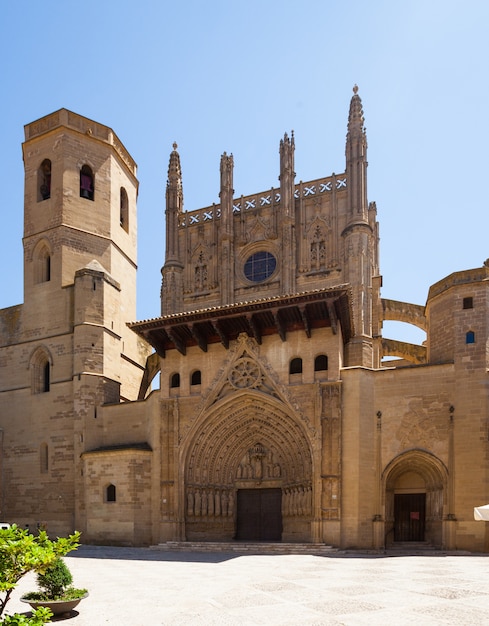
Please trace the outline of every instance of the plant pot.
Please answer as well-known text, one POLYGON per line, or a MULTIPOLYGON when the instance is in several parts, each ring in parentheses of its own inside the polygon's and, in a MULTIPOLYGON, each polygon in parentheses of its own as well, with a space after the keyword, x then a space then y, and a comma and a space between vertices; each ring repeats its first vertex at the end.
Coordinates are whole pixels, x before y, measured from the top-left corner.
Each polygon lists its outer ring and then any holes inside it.
POLYGON ((41 607, 47 607, 53 612, 54 616, 65 614, 70 614, 73 609, 79 604, 82 599, 86 598, 89 595, 87 591, 84 595, 78 598, 69 600, 32 600, 24 598, 20 598, 21 602, 27 603, 34 609, 41 607))

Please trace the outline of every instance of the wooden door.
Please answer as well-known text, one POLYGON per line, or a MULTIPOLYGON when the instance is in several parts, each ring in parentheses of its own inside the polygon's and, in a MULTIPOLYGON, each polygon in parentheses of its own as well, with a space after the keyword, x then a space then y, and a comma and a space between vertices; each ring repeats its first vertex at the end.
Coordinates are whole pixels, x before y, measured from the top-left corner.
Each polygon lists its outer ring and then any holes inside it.
POLYGON ((409 541, 425 541, 425 512, 426 494, 422 493, 420 494, 394 494, 394 515, 395 519, 394 530, 394 541, 408 542, 409 541))
POLYGON ((236 539, 240 540, 259 541, 280 541, 282 533, 281 489, 240 489, 237 493, 237 520, 236 539))

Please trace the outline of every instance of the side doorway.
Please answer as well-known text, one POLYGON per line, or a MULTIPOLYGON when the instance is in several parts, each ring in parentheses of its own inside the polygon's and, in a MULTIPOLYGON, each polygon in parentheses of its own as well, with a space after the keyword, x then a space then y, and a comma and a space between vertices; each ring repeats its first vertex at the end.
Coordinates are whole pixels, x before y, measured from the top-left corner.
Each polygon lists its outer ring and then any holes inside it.
POLYGON ((282 492, 280 488, 266 488, 262 489, 238 489, 237 494, 237 508, 236 539, 252 541, 281 541, 282 535, 282 492))
POLYGON ((411 541, 420 542, 425 541, 426 497, 426 493, 412 493, 408 494, 394 494, 394 542, 409 542, 411 541))

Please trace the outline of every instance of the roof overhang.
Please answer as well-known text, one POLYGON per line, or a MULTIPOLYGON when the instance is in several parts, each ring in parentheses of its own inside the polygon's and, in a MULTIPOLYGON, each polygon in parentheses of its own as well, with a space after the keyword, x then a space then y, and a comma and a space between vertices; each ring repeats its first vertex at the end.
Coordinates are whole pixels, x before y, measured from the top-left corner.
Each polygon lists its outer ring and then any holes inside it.
POLYGON ((235 339, 244 332, 261 344, 264 336, 278 334, 282 341, 286 341, 287 333, 294 331, 304 331, 309 338, 315 328, 330 327, 335 334, 340 324, 344 343, 348 342, 353 334, 351 307, 351 291, 349 285, 341 285, 336 287, 310 291, 292 295, 274 297, 214 307, 164 316, 156 319, 128 323, 129 328, 150 343, 161 357, 165 357, 167 351, 175 349, 185 356, 188 346, 198 346, 206 353, 209 344, 220 342, 227 349, 231 340, 235 339))

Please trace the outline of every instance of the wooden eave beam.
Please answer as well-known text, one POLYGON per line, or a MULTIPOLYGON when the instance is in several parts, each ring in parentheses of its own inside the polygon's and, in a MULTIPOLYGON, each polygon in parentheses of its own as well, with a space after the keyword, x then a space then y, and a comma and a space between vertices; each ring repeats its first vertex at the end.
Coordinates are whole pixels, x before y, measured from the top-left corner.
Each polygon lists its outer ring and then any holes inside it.
POLYGON ((158 355, 162 358, 166 358, 166 347, 164 339, 160 338, 156 332, 149 331, 144 333, 144 337, 155 349, 158 355))
POLYGON ((304 305, 303 305, 299 307, 299 310, 304 324, 304 328, 306 333, 306 337, 311 338, 311 330, 310 321, 307 312, 306 306, 304 305))
POLYGON ((262 338, 260 330, 253 315, 251 314, 247 314, 246 319, 252 332, 253 336, 259 345, 263 344, 262 343, 262 338))
POLYGON ((216 332, 219 337, 222 344, 225 347, 226 351, 229 347, 229 340, 228 338, 223 331, 219 324, 219 320, 215 319, 211 321, 212 325, 216 332))
POLYGON ((190 325, 190 328, 192 335, 203 352, 207 352, 208 346, 207 339, 202 332, 195 323, 190 325))
POLYGON ((332 332, 336 335, 337 333, 337 317, 335 308, 334 303, 334 301, 330 299, 327 299, 327 304, 328 314, 330 319, 332 332))
POLYGON ((186 346, 184 342, 177 336, 175 330, 170 328, 167 332, 171 341, 175 344, 176 349, 183 355, 185 356, 186 354, 186 346))
POLYGON ((275 309, 272 313, 276 328, 279 335, 282 341, 285 342, 286 340, 286 329, 283 323, 281 322, 279 314, 279 310, 275 309))

